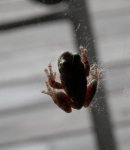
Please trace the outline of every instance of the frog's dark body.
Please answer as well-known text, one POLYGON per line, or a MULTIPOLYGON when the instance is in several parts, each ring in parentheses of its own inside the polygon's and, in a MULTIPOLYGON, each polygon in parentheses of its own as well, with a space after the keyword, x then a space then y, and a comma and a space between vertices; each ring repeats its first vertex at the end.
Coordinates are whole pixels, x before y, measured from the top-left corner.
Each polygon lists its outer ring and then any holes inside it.
POLYGON ((80 59, 80 56, 76 54, 74 55, 68 52, 66 52, 62 54, 58 61, 58 65, 60 74, 61 82, 63 86, 65 91, 74 103, 76 108, 79 109, 83 106, 84 100, 86 96, 86 92, 87 88, 86 86, 87 84, 86 75, 85 71, 84 66, 80 59))
POLYGON ((48 65, 48 69, 45 69, 45 72, 48 78, 48 81, 44 82, 46 83, 47 91, 43 91, 42 93, 44 93, 52 97, 53 102, 64 111, 68 113, 72 112, 72 108, 75 109, 79 109, 82 107, 88 107, 92 100, 96 92, 98 79, 99 79, 100 71, 100 70, 95 63, 90 67, 87 55, 87 50, 86 48, 80 47, 80 54, 73 54, 69 52, 65 52, 59 57, 58 62, 58 67, 60 75, 60 78, 61 82, 58 82, 54 79, 56 79, 56 74, 57 73, 53 72, 51 64, 48 65), (87 82, 87 76, 89 80, 87 82), (60 91, 63 90, 65 91, 60 91))

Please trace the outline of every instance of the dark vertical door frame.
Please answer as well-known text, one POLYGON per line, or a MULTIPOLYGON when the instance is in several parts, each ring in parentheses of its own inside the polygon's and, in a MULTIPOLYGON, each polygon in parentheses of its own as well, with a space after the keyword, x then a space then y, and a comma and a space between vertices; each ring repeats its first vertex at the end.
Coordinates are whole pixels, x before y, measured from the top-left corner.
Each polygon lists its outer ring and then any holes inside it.
MULTIPOLYGON (((79 50, 79 46, 84 46, 88 48, 88 53, 90 60, 90 62, 92 58, 96 56, 97 58, 97 54, 94 42, 93 43, 94 40, 91 25, 89 12, 89 8, 86 8, 87 5, 86 0, 71 0, 69 6, 69 15, 68 15, 73 24, 74 29, 74 33, 76 38, 77 49, 79 50)), ((102 111, 98 111, 97 108, 98 107, 92 107, 91 110, 91 114, 95 132, 96 134, 96 140, 98 147, 99 150, 117 150, 115 140, 113 133, 112 123, 111 122, 106 100, 106 94, 105 85, 102 85, 101 89, 99 90, 98 91, 94 100, 97 100, 98 106, 101 110, 102 111)), ((98 61, 96 58, 96 63, 98 63, 98 61)))

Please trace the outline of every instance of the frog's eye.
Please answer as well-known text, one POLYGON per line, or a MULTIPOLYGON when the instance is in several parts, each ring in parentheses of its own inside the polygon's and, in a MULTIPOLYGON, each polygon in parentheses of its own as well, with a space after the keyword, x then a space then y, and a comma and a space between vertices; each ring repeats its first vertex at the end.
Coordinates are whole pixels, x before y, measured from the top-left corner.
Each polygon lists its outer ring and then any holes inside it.
POLYGON ((66 61, 63 63, 63 67, 69 67, 71 63, 70 61, 66 61))
POLYGON ((71 62, 69 61, 64 60, 63 62, 63 60, 59 62, 61 63, 58 64, 59 71, 64 71, 69 69, 71 65, 71 62))
POLYGON ((59 64, 62 65, 66 62, 66 60, 62 58, 63 59, 61 59, 59 64))
POLYGON ((68 67, 70 66, 71 62, 70 61, 66 61, 66 60, 62 62, 61 65, 63 68, 68 67))

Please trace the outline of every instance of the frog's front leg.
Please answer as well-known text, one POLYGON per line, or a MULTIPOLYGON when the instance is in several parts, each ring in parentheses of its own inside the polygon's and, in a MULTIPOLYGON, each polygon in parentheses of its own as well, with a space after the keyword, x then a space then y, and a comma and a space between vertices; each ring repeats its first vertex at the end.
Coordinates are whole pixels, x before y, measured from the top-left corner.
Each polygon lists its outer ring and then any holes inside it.
POLYGON ((86 97, 84 101, 84 107, 90 106, 89 105, 91 102, 96 92, 97 88, 98 81, 100 77, 101 73, 101 69, 99 68, 98 67, 95 63, 90 69, 90 74, 87 80, 88 82, 87 86, 86 97))
POLYGON ((55 90, 55 89, 50 87, 49 82, 46 82, 47 90, 48 91, 42 91, 42 93, 46 94, 50 96, 51 96, 51 97, 56 105, 66 112, 69 113, 72 111, 71 106, 71 101, 69 97, 68 98, 68 94, 67 96, 64 92, 59 91, 59 92, 55 90))
POLYGON ((51 64, 49 64, 48 67, 49 68, 44 70, 48 78, 49 85, 54 88, 61 89, 63 88, 62 84, 56 81, 55 82, 56 76, 56 72, 53 72, 51 64))
POLYGON ((80 54, 81 62, 83 63, 85 71, 86 71, 86 76, 88 76, 89 75, 90 67, 87 54, 87 49, 81 46, 80 47, 80 54))

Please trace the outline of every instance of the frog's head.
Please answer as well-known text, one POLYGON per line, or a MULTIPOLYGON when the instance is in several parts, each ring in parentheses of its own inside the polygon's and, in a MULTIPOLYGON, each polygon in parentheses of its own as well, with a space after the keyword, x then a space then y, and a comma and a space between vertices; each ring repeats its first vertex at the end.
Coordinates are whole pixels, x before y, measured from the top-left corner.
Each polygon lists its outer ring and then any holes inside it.
POLYGON ((74 54, 74 55, 71 53, 67 51, 68 52, 65 52, 59 57, 58 62, 58 68, 60 73, 64 73, 68 72, 72 70, 72 67, 76 67, 76 64, 80 62, 80 56, 78 54, 74 54))

